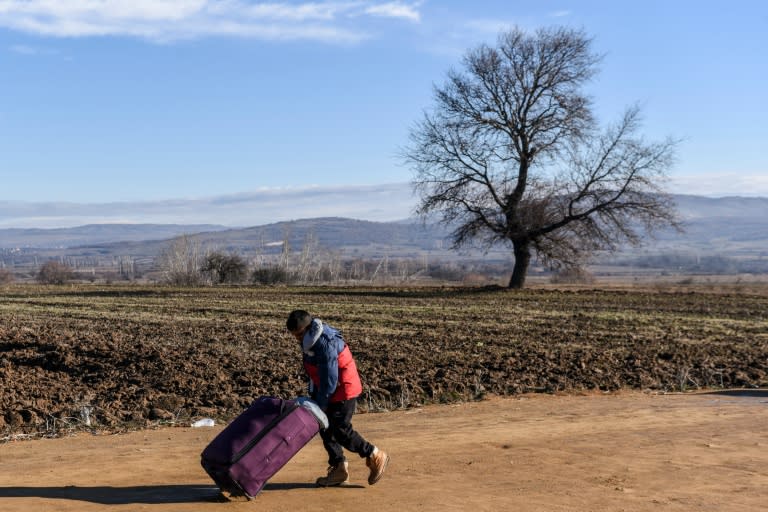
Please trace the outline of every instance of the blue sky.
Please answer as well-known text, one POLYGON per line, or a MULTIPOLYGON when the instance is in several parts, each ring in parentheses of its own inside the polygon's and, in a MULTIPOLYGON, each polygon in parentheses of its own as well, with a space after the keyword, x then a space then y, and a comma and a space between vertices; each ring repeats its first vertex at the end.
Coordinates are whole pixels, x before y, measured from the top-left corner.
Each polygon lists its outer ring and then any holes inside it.
POLYGON ((409 191, 410 169, 402 165, 397 152, 408 143, 408 130, 432 103, 432 84, 439 84, 468 48, 495 41, 500 30, 515 25, 529 30, 559 24, 583 29, 594 38, 594 50, 605 55, 599 74, 589 86, 599 115, 605 123, 618 119, 626 107, 639 102, 643 109, 643 133, 650 140, 671 136, 683 139, 672 175, 672 191, 713 196, 768 195, 768 130, 765 122, 768 75, 768 1, 518 1, 358 0, 267 2, 245 0, 0 0, 0 227, 55 227, 97 222, 205 222, 232 225, 255 225, 294 218, 339 215, 374 220, 406 218, 415 202, 409 191))

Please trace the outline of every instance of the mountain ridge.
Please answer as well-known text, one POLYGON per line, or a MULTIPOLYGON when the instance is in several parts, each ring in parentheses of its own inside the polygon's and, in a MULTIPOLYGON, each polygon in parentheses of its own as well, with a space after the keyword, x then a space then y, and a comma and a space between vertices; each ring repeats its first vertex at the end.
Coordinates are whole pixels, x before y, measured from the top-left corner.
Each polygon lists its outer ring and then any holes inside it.
MULTIPOLYGON (((239 254, 251 260, 274 257, 283 251, 285 242, 292 255, 310 249, 314 255, 331 253, 346 259, 385 258, 438 259, 446 261, 474 260, 509 262, 512 258, 511 249, 503 245, 486 250, 479 248, 467 248, 460 251, 450 250, 450 230, 440 223, 423 223, 417 219, 383 222, 337 217, 314 217, 240 228, 234 228, 213 224, 91 224, 70 228, 0 228, 0 266, 33 268, 40 261, 52 258, 68 259, 79 265, 79 261, 109 262, 126 258, 143 261, 147 265, 167 248, 175 237, 187 235, 205 249, 239 254)), ((630 260, 665 254, 683 255, 687 258, 726 258, 751 262, 745 268, 768 268, 768 198, 746 198, 738 197, 712 198, 689 195, 674 196, 685 230, 681 233, 671 229, 662 230, 649 237, 641 247, 624 247, 616 254, 599 256, 602 261, 630 260)))
MULTIPOLYGON (((185 234, 224 233, 271 233, 273 238, 283 239, 274 232, 284 230, 289 226, 295 226, 301 229, 310 224, 324 224, 339 230, 338 221, 343 220, 352 228, 362 226, 397 226, 422 224, 418 219, 411 218, 385 222, 341 217, 310 217, 244 227, 233 227, 216 224, 111 223, 97 224, 92 223, 68 228, 0 228, 0 248, 5 249, 20 247, 33 248, 71 248, 89 245, 99 245, 123 242, 137 242, 165 240, 185 234)), ((680 194, 673 196, 685 224, 691 225, 702 219, 721 224, 737 218, 746 220, 748 224, 760 227, 768 223, 763 220, 768 218, 768 198, 731 196, 719 198, 680 194)), ((365 238, 370 238, 370 233, 357 233, 365 238)), ((429 226, 438 225, 433 222, 429 226)))

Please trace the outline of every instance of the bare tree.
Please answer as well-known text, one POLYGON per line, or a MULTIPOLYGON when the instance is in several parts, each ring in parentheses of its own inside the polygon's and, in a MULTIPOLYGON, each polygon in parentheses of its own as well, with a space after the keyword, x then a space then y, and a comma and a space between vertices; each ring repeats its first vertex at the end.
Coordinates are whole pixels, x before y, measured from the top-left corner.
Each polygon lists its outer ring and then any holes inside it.
MULTIPOLYGON (((296 272, 298 282, 306 284, 313 280, 313 269, 315 273, 319 272, 319 265, 315 265, 319 250, 319 241, 316 235, 311 231, 306 234, 303 248, 300 255, 296 272)), ((286 248, 288 241, 286 237, 286 248)))
POLYGON ((445 85, 435 88, 435 105, 411 131, 411 143, 403 155, 414 170, 413 184, 421 199, 416 212, 422 215, 438 213, 442 221, 453 227, 452 240, 455 249, 476 240, 490 246, 500 243, 510 244, 516 259, 508 287, 522 289, 531 258, 534 253, 552 268, 579 267, 596 250, 615 250, 620 242, 639 243, 643 234, 664 225, 676 225, 674 205, 663 189, 667 170, 672 164, 676 141, 670 139, 657 143, 648 143, 638 136, 639 108, 631 107, 616 125, 599 131, 584 85, 595 75, 600 57, 590 50, 591 40, 581 31, 564 28, 541 29, 531 35, 517 28, 501 34, 495 48, 484 45, 468 52, 463 60, 463 71, 449 71, 445 85))
POLYGON ((199 240, 190 235, 185 234, 171 240, 159 255, 158 266, 162 269, 165 283, 181 286, 195 286, 203 283, 203 276, 201 269, 203 258, 199 240))

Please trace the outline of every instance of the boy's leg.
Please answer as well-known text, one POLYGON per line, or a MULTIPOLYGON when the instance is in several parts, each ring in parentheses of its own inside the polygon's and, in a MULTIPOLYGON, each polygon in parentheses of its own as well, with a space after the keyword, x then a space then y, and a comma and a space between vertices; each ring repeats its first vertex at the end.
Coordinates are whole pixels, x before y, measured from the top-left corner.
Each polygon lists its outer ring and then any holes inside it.
POLYGON ((320 431, 320 435, 322 439, 324 447, 328 454, 328 462, 329 466, 326 475, 319 477, 316 481, 317 485, 323 487, 342 485, 347 482, 349 477, 347 463, 344 455, 342 446, 338 443, 334 435, 335 429, 329 418, 329 428, 320 431))
POLYGON ((347 464, 344 457, 342 447, 357 454, 362 458, 366 458, 366 464, 370 470, 368 481, 370 485, 377 483, 382 476, 389 462, 389 455, 368 442, 352 427, 351 420, 356 408, 356 399, 351 399, 346 401, 329 404, 326 412, 329 422, 329 428, 320 433, 329 456, 329 472, 327 477, 321 477, 317 483, 322 486, 339 484, 347 481, 348 477, 347 464))
MULTIPOLYGON (((356 408, 356 398, 341 402, 337 402, 330 404, 326 413, 329 420, 329 428, 325 431, 330 433, 335 443, 330 447, 334 448, 338 447, 341 453, 341 446, 352 452, 360 455, 360 457, 366 458, 371 456, 374 450, 374 446, 364 439, 352 426, 351 421, 356 408)), ((328 444, 325 449, 331 454, 328 444)), ((340 460, 344 459, 342 452, 340 460)))
POLYGON ((334 436, 334 430, 329 417, 329 428, 320 431, 320 435, 324 446, 328 454, 328 462, 329 466, 334 466, 345 461, 345 458, 342 447, 336 440, 334 436))
POLYGON ((338 444, 366 459, 366 464, 370 471, 368 482, 371 486, 378 482, 386 469, 390 459, 387 453, 378 449, 367 441, 352 427, 351 420, 356 408, 356 399, 351 399, 344 402, 334 403, 328 409, 329 423, 333 425, 333 435, 338 444))

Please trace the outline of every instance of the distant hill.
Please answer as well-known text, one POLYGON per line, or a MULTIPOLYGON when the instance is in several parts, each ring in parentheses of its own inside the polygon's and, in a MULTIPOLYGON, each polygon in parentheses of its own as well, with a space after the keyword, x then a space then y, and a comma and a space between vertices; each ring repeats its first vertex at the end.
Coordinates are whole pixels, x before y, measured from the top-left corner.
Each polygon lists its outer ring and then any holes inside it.
MULTIPOLYGON (((286 241, 293 255, 304 248, 335 253, 347 259, 362 258, 423 258, 457 260, 509 261, 512 257, 508 248, 499 247, 489 252, 467 250, 460 253, 451 250, 448 229, 440 224, 423 224, 413 219, 395 222, 378 222, 332 217, 289 221, 245 228, 232 229, 217 225, 102 224, 62 229, 0 229, 0 266, 29 266, 41 259, 54 257, 97 260, 101 262, 126 258, 144 261, 147 266, 169 244, 169 240, 182 234, 191 235, 203 248, 238 253, 247 257, 280 254, 286 241)), ((601 260, 635 265, 642 261, 663 261, 665 265, 678 265, 703 258, 731 258, 740 262, 747 261, 746 270, 768 268, 768 198, 747 198, 737 197, 715 198, 680 195, 674 197, 686 229, 682 234, 672 230, 661 231, 639 248, 626 248, 618 253, 604 256, 601 260)))
POLYGON ((709 198, 686 195, 679 195, 674 197, 683 223, 684 233, 679 233, 673 230, 664 230, 656 234, 655 239, 649 241, 644 250, 653 252, 690 251, 699 254, 712 254, 735 257, 750 255, 758 257, 761 255, 768 256, 768 198, 744 197, 709 198))
MULTIPOLYGON (((306 245, 325 251, 342 252, 349 257, 375 257, 386 255, 397 257, 415 257, 425 251, 437 250, 449 255, 446 229, 436 225, 424 225, 416 221, 408 222, 376 222, 343 218, 328 217, 281 222, 255 227, 195 232, 187 229, 180 232, 189 235, 202 247, 207 249, 238 253, 246 256, 280 253, 286 241, 291 252, 300 252, 306 245)), ((119 242, 77 245, 53 251, 44 251, 64 254, 70 256, 130 256, 136 258, 157 256, 169 243, 169 239, 131 240, 119 242)))
POLYGON ((675 195, 674 199, 682 216, 690 220, 702 218, 760 218, 764 220, 768 215, 768 198, 762 197, 732 197, 712 198, 689 195, 675 195))
POLYGON ((104 244, 128 241, 139 241, 165 239, 171 238, 186 233, 193 233, 217 231, 229 229, 225 226, 217 225, 137 224, 91 224, 76 227, 44 229, 36 228, 10 228, 0 229, 0 248, 4 249, 17 248, 63 248, 93 244, 104 244))

